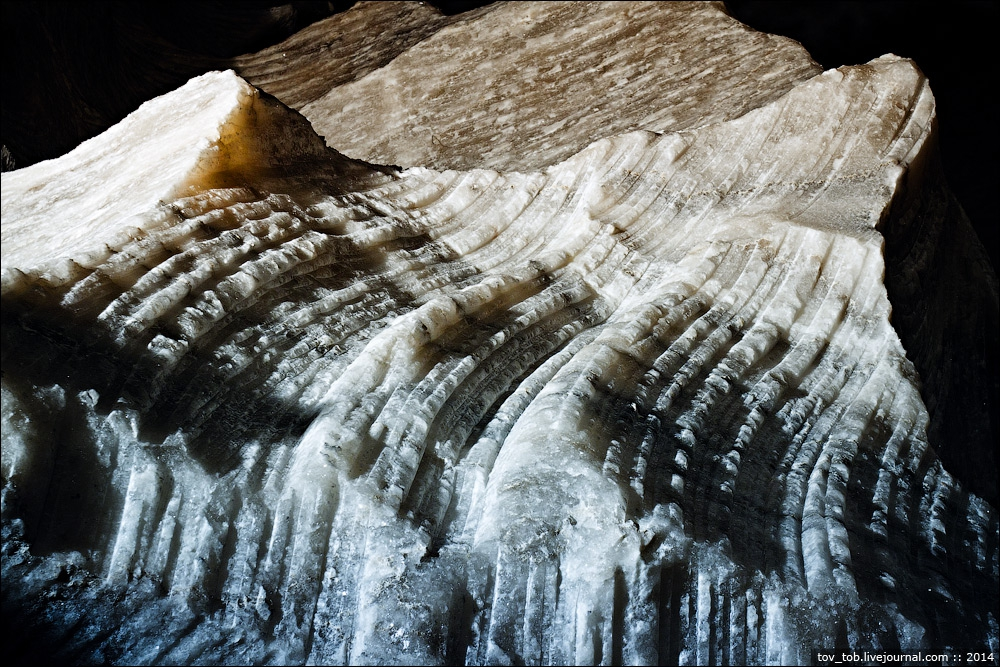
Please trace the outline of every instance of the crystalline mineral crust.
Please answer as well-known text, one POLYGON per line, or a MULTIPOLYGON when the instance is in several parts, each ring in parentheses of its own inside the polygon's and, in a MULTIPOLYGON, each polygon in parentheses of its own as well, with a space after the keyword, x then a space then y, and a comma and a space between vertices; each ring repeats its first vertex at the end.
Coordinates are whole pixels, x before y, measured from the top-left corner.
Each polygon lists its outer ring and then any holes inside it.
POLYGON ((890 320, 884 232, 939 234, 917 193, 933 147, 934 102, 927 82, 912 62, 893 56, 818 74, 812 61, 780 55, 795 45, 742 29, 715 8, 634 6, 636 35, 642 35, 642 12, 668 11, 711 31, 676 30, 675 45, 729 34, 778 49, 753 66, 776 72, 772 87, 734 67, 705 83, 724 62, 679 70, 648 56, 679 102, 669 111, 646 99, 607 117, 589 115, 594 47, 575 57, 572 17, 613 32, 612 5, 501 6, 447 21, 400 54, 380 51, 374 69, 337 85, 296 112, 229 71, 199 76, 61 158, 4 174, 2 213, 2 562, 4 615, 44 652, 68 662, 134 664, 803 664, 820 647, 883 651, 983 647, 997 652, 998 513, 946 470, 927 437, 930 420, 916 372, 890 320), (454 91, 435 99, 431 75, 408 87, 413 112, 377 116, 377 91, 421 68, 449 79, 464 68, 461 28, 565 57, 562 98, 539 97, 517 54, 483 60, 506 88, 514 116, 493 124, 454 91), (424 144, 412 122, 437 124, 466 143, 424 144), (532 119, 552 112, 556 128, 533 135, 532 119), (503 17, 517 12, 549 26, 539 32, 503 17))

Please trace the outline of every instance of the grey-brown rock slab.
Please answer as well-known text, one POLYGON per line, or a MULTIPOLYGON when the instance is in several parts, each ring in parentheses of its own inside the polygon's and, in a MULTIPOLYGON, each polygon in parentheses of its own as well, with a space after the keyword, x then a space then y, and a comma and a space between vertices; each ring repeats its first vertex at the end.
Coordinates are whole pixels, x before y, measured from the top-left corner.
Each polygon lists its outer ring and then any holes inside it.
POLYGON ((346 11, 316 22, 287 39, 269 48, 233 58, 229 65, 244 78, 259 88, 277 97, 290 107, 298 109, 322 97, 335 88, 360 78, 390 63, 394 58, 452 23, 471 21, 495 9, 499 3, 452 15, 445 15, 427 3, 391 0, 383 2, 359 2, 346 11))
MULTIPOLYGON (((565 159, 599 138, 633 130, 676 131, 736 117, 780 97, 794 85, 821 71, 800 44, 782 37, 755 32, 727 15, 722 3, 514 2, 490 5, 487 12, 445 25, 380 67, 351 82, 331 86, 325 95, 299 108, 329 145, 350 156, 375 163, 453 169, 490 168, 505 171, 535 171, 565 159)), ((356 14, 375 11, 366 5, 329 20, 331 34, 356 14)), ((253 71, 244 69, 250 80, 257 84, 253 71)))
POLYGON ((5 174, 3 196, 2 561, 4 610, 33 631, 49 633, 51 652, 64 661, 124 663, 527 664, 802 663, 816 647, 943 649, 997 644, 998 512, 951 476, 927 441, 928 416, 912 365, 891 324, 880 229, 930 147, 935 106, 926 80, 910 62, 889 56, 815 76, 739 117, 668 133, 637 131, 603 138, 543 170, 516 172, 375 167, 326 148, 304 119, 230 73, 213 73, 143 107, 118 128, 58 160, 5 174), (123 185, 107 192, 107 166, 115 164, 123 185))

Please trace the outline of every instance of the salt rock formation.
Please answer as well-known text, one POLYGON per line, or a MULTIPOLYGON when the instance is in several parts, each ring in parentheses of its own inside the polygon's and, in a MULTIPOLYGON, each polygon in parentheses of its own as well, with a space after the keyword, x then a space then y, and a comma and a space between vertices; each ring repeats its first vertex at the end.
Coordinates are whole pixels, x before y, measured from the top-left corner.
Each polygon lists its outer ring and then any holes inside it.
POLYGON ((175 663, 627 664, 804 662, 820 646, 878 650, 986 646, 997 652, 998 514, 949 474, 927 441, 928 416, 912 365, 890 322, 880 230, 929 150, 934 104, 926 80, 910 62, 891 56, 795 81, 674 132, 631 131, 567 150, 544 138, 504 161, 540 160, 521 171, 382 167, 350 159, 325 145, 307 120, 230 72, 200 76, 62 158, 5 174, 2 201, 3 605, 59 658, 80 662, 175 663))
MULTIPOLYGON (((246 79, 304 113, 332 148, 368 162, 449 169, 541 170, 576 153, 597 139, 639 129, 658 132, 679 131, 734 118, 776 99, 822 70, 801 46, 785 38, 754 32, 728 16, 721 3, 497 3, 447 18, 425 4, 362 2, 347 12, 324 19, 270 49, 231 60, 232 66, 246 79)), ((909 171, 885 220, 887 287, 897 315, 893 323, 922 378, 921 392, 930 410, 930 439, 951 471, 994 505, 998 504, 994 444, 1000 436, 996 410, 1000 402, 1000 364, 994 351, 1000 342, 996 277, 985 251, 936 166, 936 150, 927 150, 918 167, 909 171)))
MULTIPOLYGON (((450 169, 491 168, 503 171, 539 170, 571 156, 598 138, 632 130, 675 131, 736 117, 783 95, 790 87, 822 71, 800 45, 786 38, 755 32, 726 15, 719 3, 583 3, 540 2, 534 3, 497 3, 447 20, 425 7, 419 25, 430 34, 377 69, 337 68, 354 75, 350 81, 330 75, 304 76, 299 64, 319 60, 311 52, 301 53, 301 36, 236 62, 237 72, 302 112, 332 148, 371 162, 450 169), (274 62, 277 53, 296 62, 290 67, 274 62), (413 72, 433 72, 433 76, 412 76, 413 72), (280 76, 265 76, 273 67, 280 76)), ((379 3, 364 3, 355 10, 314 25, 316 31, 341 32, 348 21, 395 25, 379 3)), ((381 63, 388 46, 398 44, 387 37, 373 60, 381 63)))

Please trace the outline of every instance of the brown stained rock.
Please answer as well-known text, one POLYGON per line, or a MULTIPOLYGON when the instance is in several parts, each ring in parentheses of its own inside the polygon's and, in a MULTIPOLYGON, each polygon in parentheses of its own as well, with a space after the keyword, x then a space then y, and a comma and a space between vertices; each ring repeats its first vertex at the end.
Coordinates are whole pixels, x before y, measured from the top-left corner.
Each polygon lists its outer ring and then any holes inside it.
POLYGON ((339 13, 310 25, 282 42, 261 51, 233 58, 230 64, 242 77, 291 106, 298 109, 324 96, 333 89, 356 80, 388 64, 403 52, 456 21, 467 21, 491 11, 497 5, 488 5, 480 9, 452 16, 444 15, 429 4, 391 0, 386 2, 360 2, 345 12, 339 13))
POLYGON ((444 27, 380 68, 355 81, 332 88, 325 96, 300 108, 328 143, 349 156, 377 163, 463 169, 533 170, 556 163, 600 138, 632 130, 674 131, 734 118, 775 99, 820 70, 801 46, 787 39, 755 32, 727 16, 720 3, 554 3, 505 3, 480 16, 444 27))

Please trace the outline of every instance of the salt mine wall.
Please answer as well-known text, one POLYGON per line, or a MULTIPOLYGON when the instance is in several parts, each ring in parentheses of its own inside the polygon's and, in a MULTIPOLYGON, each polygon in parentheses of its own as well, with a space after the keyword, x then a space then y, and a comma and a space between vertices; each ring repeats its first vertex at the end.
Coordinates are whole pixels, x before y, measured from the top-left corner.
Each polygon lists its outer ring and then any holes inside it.
MULTIPOLYGON (((421 3, 359 3, 333 13, 308 3, 212 17, 221 28, 213 52, 153 35, 122 74, 89 75, 119 101, 88 104, 73 76, 65 78, 80 132, 101 128, 70 150, 41 161, 17 158, 67 142, 73 122, 38 140, 27 120, 10 133, 14 170, 4 171, 2 207, 2 612, 14 660, 141 664, 809 664, 817 651, 985 653, 998 663, 998 515, 996 507, 997 285, 989 257, 943 174, 933 83, 913 61, 891 54, 824 70, 797 41, 747 28, 720 3, 498 3, 445 13, 421 3), (161 72, 128 84, 150 62, 161 72)), ((101 6, 93 26, 123 9, 101 6)))

